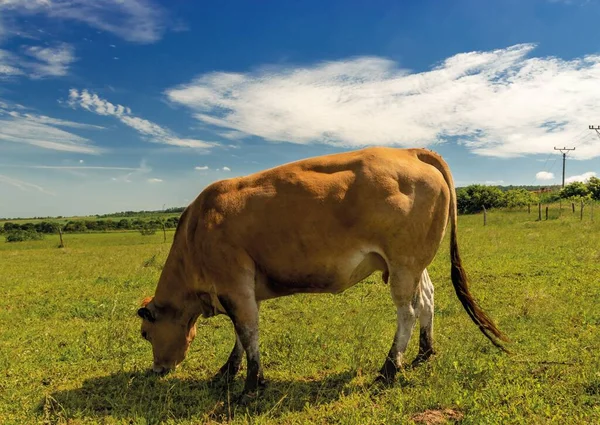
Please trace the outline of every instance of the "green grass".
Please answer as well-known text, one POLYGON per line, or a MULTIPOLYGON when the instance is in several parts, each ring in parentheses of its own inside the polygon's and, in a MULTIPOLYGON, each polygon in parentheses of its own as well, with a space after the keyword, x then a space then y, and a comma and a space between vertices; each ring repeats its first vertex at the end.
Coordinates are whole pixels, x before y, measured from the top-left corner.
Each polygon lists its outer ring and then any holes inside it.
MULTIPOLYGON (((469 320, 455 296, 449 281, 448 249, 446 241, 429 270, 436 289, 435 343, 438 354, 422 367, 405 370, 393 387, 378 387, 370 385, 390 346, 395 327, 395 313, 388 290, 377 274, 340 295, 301 295, 264 302, 261 308, 261 349, 268 385, 261 400, 242 409, 229 402, 243 387, 244 370, 229 390, 209 387, 208 381, 225 360, 234 342, 232 327, 224 316, 198 322, 198 335, 185 362, 175 373, 161 378, 146 374, 151 362, 150 345, 140 338, 136 310, 142 297, 152 294, 170 245, 162 243, 162 234, 143 236, 133 232, 65 235, 66 249, 57 249, 58 238, 49 236, 45 240, 0 245, 0 424, 58 423, 81 424, 220 423, 331 423, 352 424, 409 423, 420 411, 451 409, 464 415, 461 424, 600 424, 600 208, 595 224, 572 213, 535 223, 536 212, 489 212, 487 227, 482 227, 482 215, 459 217, 459 238, 464 264, 470 276, 472 292, 512 340, 510 356, 495 350, 469 320)), ((414 335, 408 351, 409 359, 416 355, 418 334, 414 335)))

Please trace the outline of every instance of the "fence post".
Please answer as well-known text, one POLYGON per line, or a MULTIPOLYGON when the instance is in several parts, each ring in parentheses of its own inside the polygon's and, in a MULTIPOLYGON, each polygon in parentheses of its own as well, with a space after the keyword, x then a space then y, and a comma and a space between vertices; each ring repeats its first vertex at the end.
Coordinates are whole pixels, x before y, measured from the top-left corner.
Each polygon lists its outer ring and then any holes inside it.
POLYGON ((528 204, 528 212, 530 215, 531 211, 531 206, 532 205, 528 204))
POLYGON ((549 208, 547 205, 545 208, 545 219, 548 220, 549 212, 549 208))
POLYGON ((591 206, 591 220, 593 223, 593 216, 594 206, 594 202, 592 199, 591 206))
POLYGON ((485 206, 483 206, 483 225, 486 226, 487 222, 487 212, 485 206))
POLYGON ((572 203, 572 212, 575 213, 575 206, 573 202, 572 203))
POLYGON ((541 203, 542 202, 538 203, 538 221, 541 221, 542 219, 542 208, 541 203))
POLYGON ((59 248, 63 248, 65 247, 64 245, 62 231, 61 226, 58 226, 58 228, 60 240, 59 248))
POLYGON ((580 220, 584 219, 583 218, 584 202, 585 201, 581 200, 580 215, 580 220))
POLYGON ((559 202, 559 217, 563 216, 562 215, 562 199, 560 199, 559 202))

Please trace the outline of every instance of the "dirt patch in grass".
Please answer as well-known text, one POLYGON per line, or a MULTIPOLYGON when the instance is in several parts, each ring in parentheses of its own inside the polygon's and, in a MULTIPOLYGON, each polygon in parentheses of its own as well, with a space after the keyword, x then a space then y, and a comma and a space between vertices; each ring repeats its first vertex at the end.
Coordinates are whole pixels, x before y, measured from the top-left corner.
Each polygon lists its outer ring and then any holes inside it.
POLYGON ((464 416, 461 412, 451 409, 444 409, 442 410, 428 410, 424 412, 414 415, 411 419, 415 422, 421 424, 431 425, 444 424, 451 422, 457 422, 461 421, 464 416))

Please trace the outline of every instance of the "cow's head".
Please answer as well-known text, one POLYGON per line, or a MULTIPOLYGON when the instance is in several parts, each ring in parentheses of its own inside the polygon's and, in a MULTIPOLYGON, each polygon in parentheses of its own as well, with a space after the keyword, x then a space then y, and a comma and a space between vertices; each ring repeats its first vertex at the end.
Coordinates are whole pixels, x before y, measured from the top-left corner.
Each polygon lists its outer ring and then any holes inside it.
POLYGON ((196 328, 195 323, 198 316, 181 311, 169 305, 159 305, 150 297, 145 299, 137 313, 142 319, 141 333, 143 338, 149 341, 152 345, 154 363, 153 370, 157 373, 165 373, 174 369, 184 360, 190 345, 196 334, 196 328))

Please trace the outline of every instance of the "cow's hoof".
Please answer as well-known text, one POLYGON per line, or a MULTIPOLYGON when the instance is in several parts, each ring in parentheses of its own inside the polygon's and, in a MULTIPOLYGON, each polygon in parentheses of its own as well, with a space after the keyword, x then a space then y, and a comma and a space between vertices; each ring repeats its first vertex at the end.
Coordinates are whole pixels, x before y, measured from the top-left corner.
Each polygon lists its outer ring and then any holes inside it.
POLYGON ((374 385, 379 386, 388 386, 392 385, 395 381, 395 376, 391 376, 387 375, 379 374, 375 379, 373 383, 374 385))
POLYGON ((244 392, 238 397, 236 405, 240 406, 247 406, 252 403, 258 399, 258 392, 244 392))
POLYGON ((413 368, 418 366, 426 362, 429 358, 435 354, 435 350, 431 349, 424 352, 419 352, 419 353, 416 358, 412 361, 411 366, 413 368))

